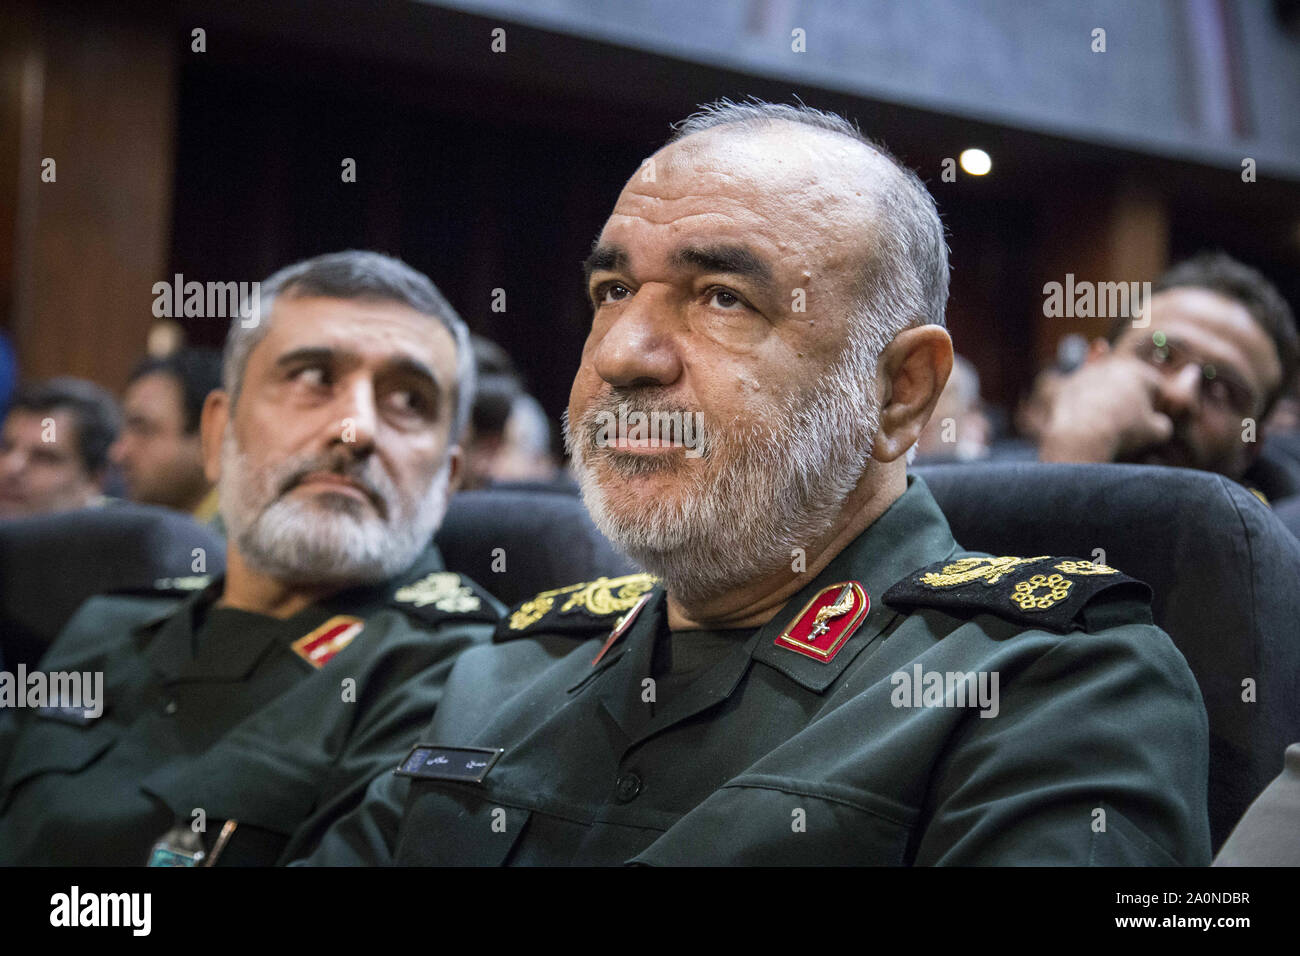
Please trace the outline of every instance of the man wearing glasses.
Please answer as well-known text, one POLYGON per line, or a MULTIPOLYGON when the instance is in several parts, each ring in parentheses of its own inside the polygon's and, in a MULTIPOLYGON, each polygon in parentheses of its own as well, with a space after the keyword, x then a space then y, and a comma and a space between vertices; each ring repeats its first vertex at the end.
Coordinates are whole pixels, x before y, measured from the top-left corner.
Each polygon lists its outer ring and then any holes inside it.
POLYGON ((1063 462, 1129 462, 1198 468, 1242 480, 1258 457, 1263 433, 1259 426, 1294 375, 1300 353, 1294 316, 1284 299, 1259 272, 1221 253, 1206 253, 1176 265, 1155 282, 1145 313, 1136 321, 1128 316, 1115 322, 1107 341, 1096 341, 1084 366, 1062 385, 1039 450, 1041 460, 1063 462))

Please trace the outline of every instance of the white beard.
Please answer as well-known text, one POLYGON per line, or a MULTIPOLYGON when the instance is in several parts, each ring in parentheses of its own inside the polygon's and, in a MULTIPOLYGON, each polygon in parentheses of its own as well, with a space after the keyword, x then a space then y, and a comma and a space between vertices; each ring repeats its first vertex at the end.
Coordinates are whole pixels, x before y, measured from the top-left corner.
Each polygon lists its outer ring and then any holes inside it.
POLYGON ((344 588, 381 583, 408 569, 429 544, 446 511, 451 459, 447 459, 418 498, 405 498, 372 456, 349 467, 347 474, 369 486, 386 504, 386 519, 353 499, 339 494, 308 501, 278 493, 287 479, 303 470, 332 471, 330 455, 298 456, 255 475, 229 427, 222 446, 222 475, 218 484, 220 509, 230 537, 250 568, 289 584, 344 588))
POLYGON ((705 428, 705 454, 694 461, 655 461, 614 454, 597 446, 598 413, 624 400, 631 410, 652 410, 632 392, 588 408, 573 433, 566 417, 564 434, 585 503, 598 529, 634 561, 663 580, 670 593, 684 603, 696 603, 791 565, 797 549, 807 549, 829 530, 866 467, 879 425, 879 409, 872 392, 874 366, 846 359, 821 378, 811 398, 792 396, 769 414, 768 419, 722 437, 715 428, 705 428), (626 491, 621 478, 664 470, 674 468, 682 478, 676 495, 640 497, 626 491))

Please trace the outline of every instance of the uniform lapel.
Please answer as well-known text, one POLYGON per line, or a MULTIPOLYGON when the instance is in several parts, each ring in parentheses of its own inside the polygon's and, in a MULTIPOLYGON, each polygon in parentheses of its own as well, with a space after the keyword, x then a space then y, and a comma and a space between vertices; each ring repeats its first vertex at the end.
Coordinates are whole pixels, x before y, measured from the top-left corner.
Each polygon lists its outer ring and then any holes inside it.
POLYGON ((202 604, 214 600, 220 593, 222 583, 220 578, 207 587, 183 600, 180 604, 141 623, 135 628, 136 640, 148 643, 141 654, 149 666, 164 678, 170 680, 179 677, 192 661, 195 653, 195 619, 202 604))
POLYGON ((647 706, 641 699, 642 680, 652 674, 651 667, 656 641, 661 631, 666 629, 667 606, 663 589, 657 585, 650 600, 641 610, 630 628, 606 654, 596 668, 597 673, 589 680, 585 678, 571 690, 586 685, 598 704, 613 720, 629 742, 644 728, 647 706))

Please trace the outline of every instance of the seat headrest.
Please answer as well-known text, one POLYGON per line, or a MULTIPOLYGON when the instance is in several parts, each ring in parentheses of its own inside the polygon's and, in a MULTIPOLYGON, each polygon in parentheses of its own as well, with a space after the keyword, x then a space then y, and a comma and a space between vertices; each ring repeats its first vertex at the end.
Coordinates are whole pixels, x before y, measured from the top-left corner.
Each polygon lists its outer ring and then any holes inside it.
POLYGON ((1300 733, 1300 543, 1254 495, 1225 477, 1197 470, 1131 465, 1064 465, 1012 462, 918 468, 949 521, 955 538, 966 548, 998 554, 1055 554, 1100 560, 1152 585, 1154 617, 1188 661, 1206 702, 1210 731, 1210 812, 1213 844, 1219 846, 1249 803, 1278 772, 1282 752, 1300 733))
POLYGON ((224 572, 225 544, 222 537, 185 514, 159 507, 123 502, 98 507, 0 522, 0 635, 8 663, 34 663, 80 605, 90 596, 109 590, 150 588, 159 579, 196 575, 194 548, 203 549, 204 572, 215 576, 224 572))
POLYGON ((434 539, 449 569, 468 575, 509 606, 528 600, 541 591, 604 576, 620 576, 637 570, 594 526, 580 498, 571 494, 548 491, 505 489, 488 489, 457 493, 452 499, 445 519, 434 539))

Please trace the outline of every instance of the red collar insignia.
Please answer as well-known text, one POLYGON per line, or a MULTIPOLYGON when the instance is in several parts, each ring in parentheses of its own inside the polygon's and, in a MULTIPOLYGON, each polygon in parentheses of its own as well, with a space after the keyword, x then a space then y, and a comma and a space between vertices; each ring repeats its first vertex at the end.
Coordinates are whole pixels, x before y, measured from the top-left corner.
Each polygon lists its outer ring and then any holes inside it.
POLYGON ((339 615, 329 619, 324 623, 293 643, 291 649, 315 668, 320 669, 331 659, 344 649, 364 628, 364 619, 347 615, 339 615))
POLYGON ((852 581, 835 584, 819 591, 793 621, 774 641, 776 645, 804 655, 823 663, 829 663, 861 624, 870 608, 869 597, 859 582, 852 581))

